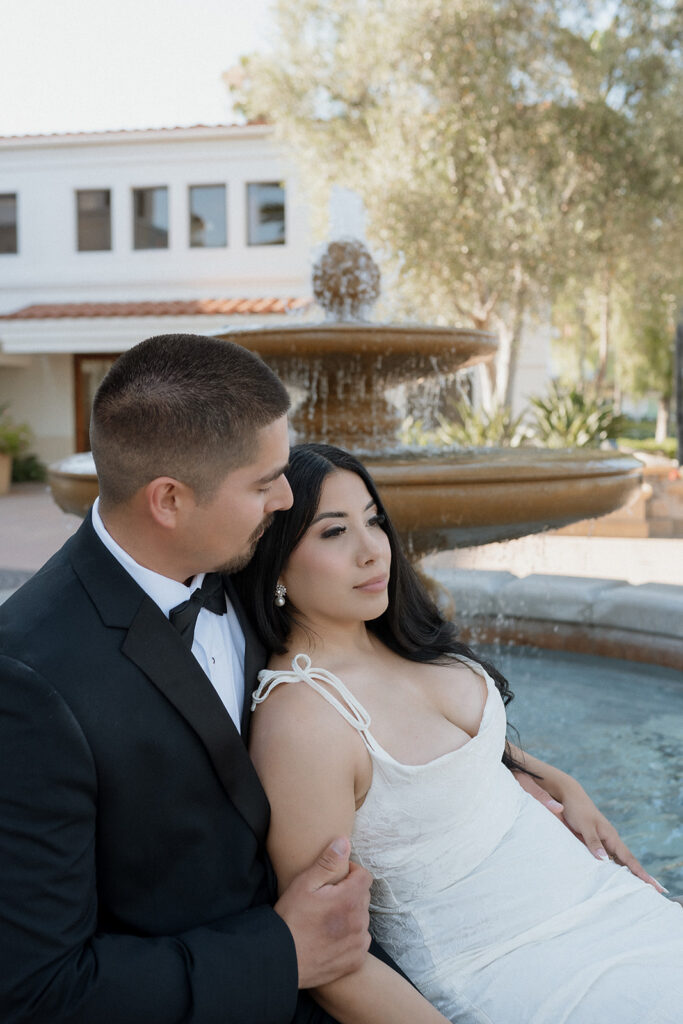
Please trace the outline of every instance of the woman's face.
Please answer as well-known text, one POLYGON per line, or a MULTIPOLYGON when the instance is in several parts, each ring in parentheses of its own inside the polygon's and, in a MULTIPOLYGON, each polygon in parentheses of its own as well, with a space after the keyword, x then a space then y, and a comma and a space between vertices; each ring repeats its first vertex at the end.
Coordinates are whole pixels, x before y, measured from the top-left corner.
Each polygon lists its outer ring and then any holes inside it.
POLYGON ((354 473, 346 470, 336 470, 327 475, 323 483, 318 509, 310 526, 290 557, 280 577, 287 588, 287 597, 310 624, 333 623, 337 624, 372 620, 384 612, 388 602, 387 588, 391 563, 390 545, 375 504, 362 479, 354 473))

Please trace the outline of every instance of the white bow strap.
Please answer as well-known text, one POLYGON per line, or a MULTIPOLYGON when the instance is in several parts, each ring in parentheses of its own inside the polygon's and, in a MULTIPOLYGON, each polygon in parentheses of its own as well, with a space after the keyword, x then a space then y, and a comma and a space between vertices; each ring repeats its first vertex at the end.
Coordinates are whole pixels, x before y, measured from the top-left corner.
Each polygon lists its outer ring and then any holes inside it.
POLYGON ((371 723, 370 715, 349 691, 338 677, 325 669, 313 668, 310 657, 304 653, 299 653, 292 659, 292 670, 264 670, 259 673, 259 685, 252 695, 251 711, 268 697, 275 687, 283 683, 304 681, 338 711, 347 722, 360 732, 364 733, 368 731, 371 723), (322 683, 326 684, 339 694, 341 700, 322 683))

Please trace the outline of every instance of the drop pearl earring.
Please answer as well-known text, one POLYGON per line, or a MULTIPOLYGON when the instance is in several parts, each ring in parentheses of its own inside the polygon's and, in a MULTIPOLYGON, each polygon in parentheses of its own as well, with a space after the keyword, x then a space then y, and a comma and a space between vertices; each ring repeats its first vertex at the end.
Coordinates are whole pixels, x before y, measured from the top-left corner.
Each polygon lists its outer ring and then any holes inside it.
POLYGON ((285 604, 285 597, 287 592, 286 588, 282 583, 278 583, 275 588, 275 593, 274 602, 277 607, 283 607, 285 604))

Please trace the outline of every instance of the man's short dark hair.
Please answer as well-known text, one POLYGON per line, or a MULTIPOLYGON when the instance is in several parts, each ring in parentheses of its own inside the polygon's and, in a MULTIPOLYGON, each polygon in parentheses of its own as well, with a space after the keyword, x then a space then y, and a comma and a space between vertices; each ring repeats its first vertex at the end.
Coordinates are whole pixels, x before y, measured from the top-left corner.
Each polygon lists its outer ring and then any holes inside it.
POLYGON ((128 350, 116 360, 98 388, 93 404, 90 437, 102 501, 114 505, 128 500, 150 480, 167 475, 190 485, 199 500, 208 499, 228 472, 247 463, 255 453, 258 430, 286 414, 290 402, 283 384, 257 355, 233 343, 200 335, 172 334, 152 337, 128 350))

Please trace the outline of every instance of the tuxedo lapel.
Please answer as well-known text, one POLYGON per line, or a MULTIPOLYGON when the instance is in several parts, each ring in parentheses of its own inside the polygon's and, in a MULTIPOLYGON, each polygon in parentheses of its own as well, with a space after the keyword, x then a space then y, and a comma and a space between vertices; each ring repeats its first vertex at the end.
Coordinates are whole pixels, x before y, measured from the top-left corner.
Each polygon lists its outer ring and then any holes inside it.
POLYGON ((269 805, 243 740, 213 687, 195 659, 185 646, 179 633, 173 628, 155 603, 148 597, 98 539, 89 516, 72 540, 69 553, 73 568, 96 606, 105 625, 128 630, 120 649, 150 680, 190 725, 205 746, 216 773, 232 802, 260 841, 264 842, 269 820, 269 805))
POLYGON ((178 632, 171 627, 154 602, 145 598, 129 629, 121 651, 140 668, 193 728, 206 748, 215 770, 232 802, 260 841, 265 841, 269 818, 269 804, 243 740, 213 687, 193 656, 188 652, 178 632))
POLYGON ((237 593, 233 583, 229 576, 223 576, 226 593, 236 613, 245 638, 244 682, 245 686, 244 701, 241 724, 242 736, 246 745, 248 741, 251 718, 251 695, 257 684, 257 678, 259 671, 265 667, 267 659, 267 651, 261 642, 246 613, 237 593))

